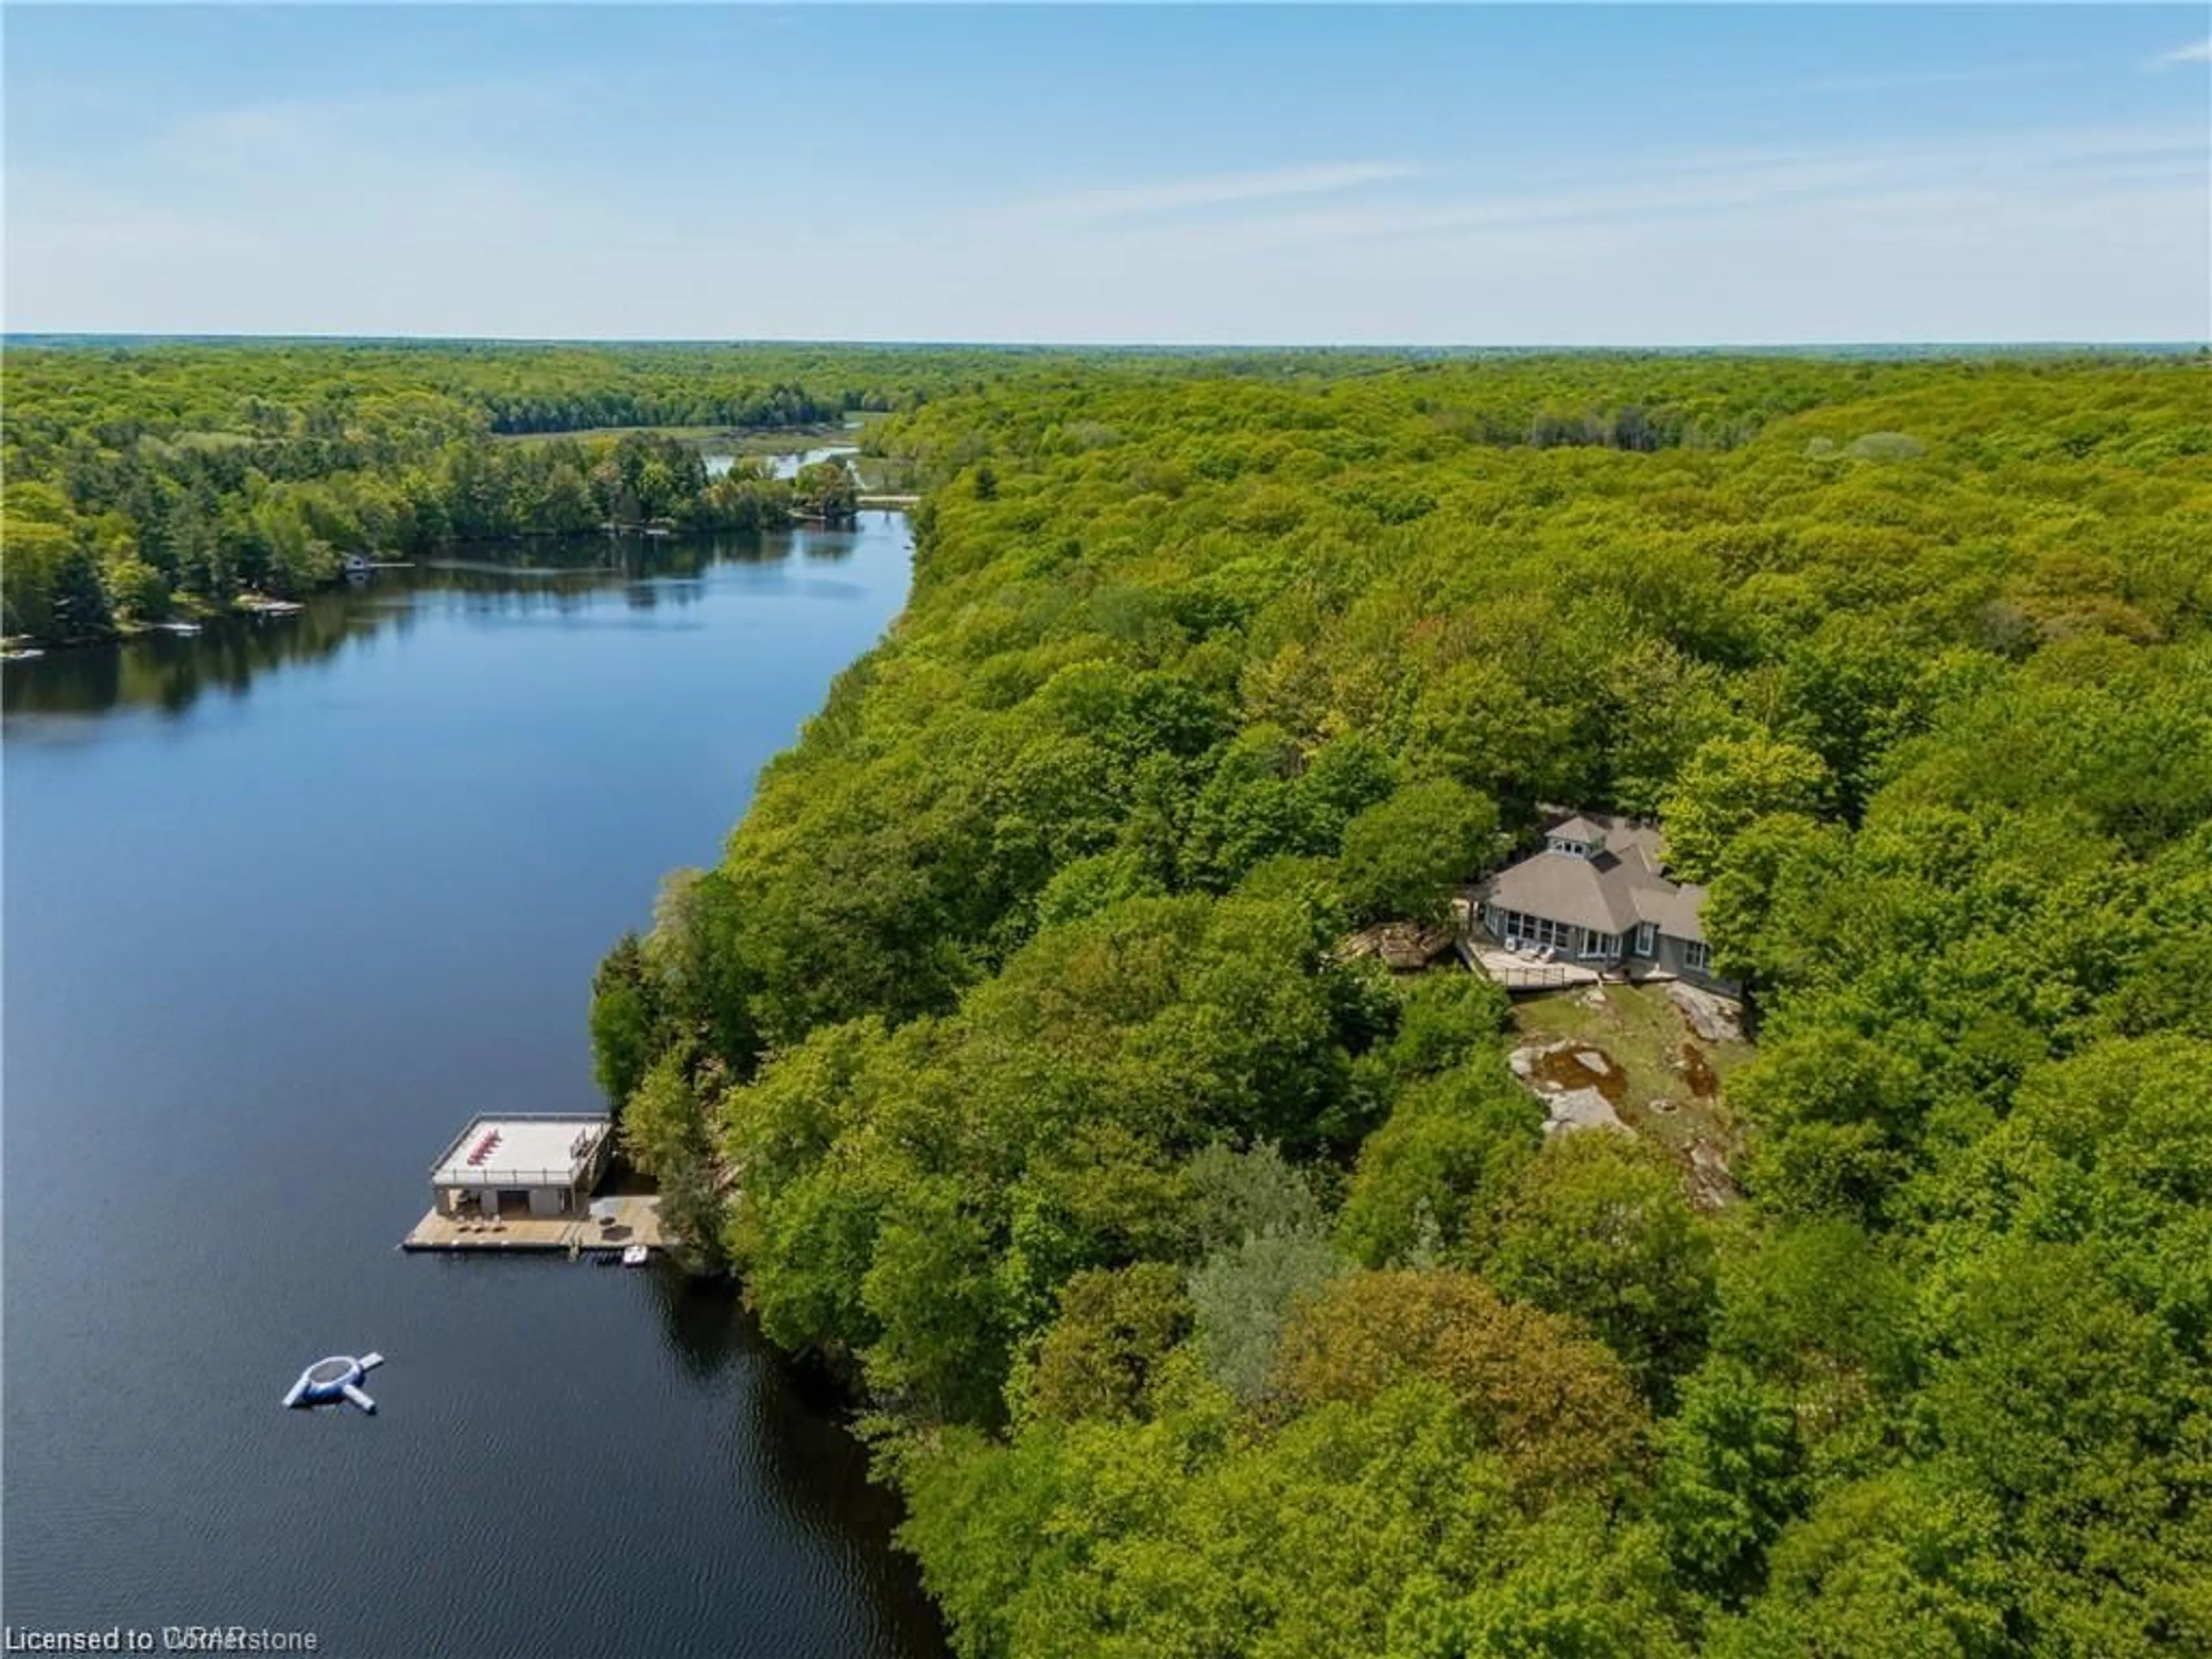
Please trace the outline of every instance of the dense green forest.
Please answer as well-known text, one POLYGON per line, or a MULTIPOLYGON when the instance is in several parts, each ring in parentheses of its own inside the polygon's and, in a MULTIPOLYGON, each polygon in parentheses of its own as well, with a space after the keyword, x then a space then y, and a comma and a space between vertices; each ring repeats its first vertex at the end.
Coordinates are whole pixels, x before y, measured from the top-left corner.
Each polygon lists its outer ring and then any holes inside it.
POLYGON ((787 484, 750 459, 710 480, 697 445, 642 427, 807 431, 980 385, 984 373, 1038 372, 1057 361, 1042 354, 986 355, 964 348, 614 347, 303 343, 14 343, 6 349, 0 433, 0 533, 7 545, 0 631, 41 641, 100 639, 131 625, 224 607, 243 592, 289 597, 337 578, 347 555, 411 556, 446 544, 573 534, 608 524, 661 522, 683 530, 756 530, 798 512, 820 517, 849 510, 853 486, 837 466, 787 484), (520 445, 501 437, 570 433, 595 435, 520 445))
MULTIPOLYGON (((805 433, 832 428, 854 413, 912 410, 936 398, 1017 383, 1066 383, 1094 365, 1159 377, 1307 381, 1387 371, 1395 361, 1349 352, 1149 354, 955 347, 610 346, 316 342, 14 342, 0 370, 0 533, 9 550, 0 588, 0 633, 42 642, 103 639, 133 626, 224 609, 243 595, 290 597, 337 579, 348 554, 406 557, 450 544, 577 534, 608 524, 739 531, 849 510, 854 486, 837 467, 787 484, 752 459, 710 479, 697 445, 669 430, 805 433)), ((1737 410, 1540 411, 1534 428, 1510 407, 1472 415, 1492 441, 1655 446, 1724 441, 1746 428, 1737 410)))
POLYGON ((768 1335, 849 1378, 957 1647, 966 1656, 2075 1656, 2212 1652, 2212 382, 2201 362, 1570 359, 1326 364, 1275 377, 1112 362, 1026 374, 927 400, 870 428, 926 480, 910 608, 765 776, 720 865, 671 879, 651 929, 606 957, 591 1006, 599 1075, 694 1250, 736 1267, 768 1335), (1677 870, 1707 881, 1717 966, 1750 987, 1758 1044, 1728 1084, 1739 1199, 1692 1192, 1680 1159, 1634 1133, 1556 1134, 1507 1066, 1504 994, 1460 970, 1396 978, 1335 948, 1362 922, 1435 913, 1551 801, 1657 817, 1677 870))

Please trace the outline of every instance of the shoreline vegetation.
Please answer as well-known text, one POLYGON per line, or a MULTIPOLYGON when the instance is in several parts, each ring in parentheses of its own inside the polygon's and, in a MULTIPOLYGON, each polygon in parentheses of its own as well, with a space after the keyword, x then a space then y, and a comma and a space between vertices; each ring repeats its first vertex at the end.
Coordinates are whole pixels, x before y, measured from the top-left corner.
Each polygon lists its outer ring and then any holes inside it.
POLYGON ((1511 1656, 2129 1655, 2212 1648, 2211 1304, 2203 1271, 2212 1217, 2212 382, 2201 362, 1541 358, 1251 379, 1106 366, 933 400, 870 431, 924 486, 908 608, 768 772, 718 866, 671 878, 649 931, 619 941, 593 982, 598 1073, 698 1267, 733 1270, 769 1339, 844 1379, 961 1655, 1511 1656), (1678 1135, 1543 1129, 1502 992, 1463 971, 1396 977, 1334 948, 1354 928, 1443 916, 1455 887, 1527 840, 1557 801, 1657 819, 1679 874, 1705 883, 1716 970, 1749 987, 1758 1036, 1705 1103, 1731 1165, 1702 1188, 1678 1135))
MULTIPOLYGON (((615 516, 594 525, 575 524, 571 514, 557 514, 507 530, 461 538, 408 538, 396 550, 313 542, 264 575, 274 592, 232 586, 218 598, 182 587, 164 592, 141 586, 94 599, 90 584, 67 570, 47 628, 71 630, 9 634, 3 642, 8 655, 110 644, 221 618, 285 616, 300 611, 305 595, 340 586, 354 576, 350 560, 374 554, 367 568, 395 568, 472 548, 514 547, 597 532, 612 538, 647 538, 727 532, 751 533, 793 524, 849 524, 861 506, 853 471, 842 459, 804 467, 796 479, 775 478, 763 467, 749 468, 742 462, 688 499, 678 495, 665 502, 672 510, 653 516, 615 516), (404 551, 410 558, 392 559, 390 550, 404 551)), ((599 510, 641 514, 642 507, 625 508, 621 493, 612 490, 599 510)), ((34 622, 40 611, 32 599, 21 614, 34 622)), ((136 575, 127 568, 115 574, 125 585, 136 575)))
POLYGON ((250 477, 242 492, 252 504, 204 558, 179 556, 192 547, 189 525, 156 549, 148 544, 173 534, 167 520, 151 532, 109 523, 92 532, 90 550, 70 533, 67 502, 36 485, 8 491, 7 545, 23 563, 7 580, 9 640, 40 648, 114 642, 187 621, 294 612, 302 595, 342 584, 357 569, 403 563, 465 546, 511 545, 591 533, 641 537, 766 530, 792 523, 848 524, 861 505, 857 471, 843 456, 808 463, 789 478, 775 477, 763 456, 794 451, 758 450, 711 477, 697 446, 654 432, 634 431, 617 439, 580 440, 534 434, 530 463, 487 465, 448 445, 439 453, 447 477, 393 507, 361 497, 378 482, 348 478, 353 495, 263 510, 268 498, 250 477))
POLYGON ((287 603, 342 579, 349 554, 379 561, 410 558, 442 547, 620 529, 680 532, 745 531, 849 518, 860 486, 853 468, 832 461, 778 480, 761 459, 821 434, 862 441, 868 415, 914 405, 974 379, 982 358, 976 351, 750 347, 690 349, 163 342, 41 344, 9 341, 5 356, 4 494, 0 494, 0 632, 34 647, 112 640, 143 626, 223 612, 246 594, 287 603), (726 474, 709 478, 696 437, 732 435, 738 459, 726 474))

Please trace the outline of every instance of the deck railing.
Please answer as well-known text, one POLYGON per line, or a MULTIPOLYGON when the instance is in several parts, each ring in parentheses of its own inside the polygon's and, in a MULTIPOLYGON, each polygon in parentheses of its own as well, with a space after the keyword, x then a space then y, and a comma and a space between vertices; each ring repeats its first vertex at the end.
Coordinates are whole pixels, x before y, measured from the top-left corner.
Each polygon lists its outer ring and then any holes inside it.
POLYGON ((1478 926, 1463 931, 1456 942, 1460 958, 1469 969, 1486 975, 1510 991, 1562 988, 1602 979, 1607 963, 1545 958, 1537 955, 1509 951, 1478 926))
POLYGON ((1495 969, 1501 982, 1510 988, 1562 988, 1577 981, 1571 976, 1577 970, 1570 964, 1532 962, 1525 964, 1517 963, 1495 969))
POLYGON ((550 1170, 462 1168, 437 1179, 436 1184, 444 1187, 519 1188, 542 1186, 575 1184, 583 1178, 585 1171, 575 1166, 550 1170))
MULTIPOLYGON (((596 1126, 611 1134, 613 1127, 611 1120, 603 1115, 570 1113, 519 1113, 477 1114, 455 1135, 428 1170, 434 1183, 441 1172, 486 1121, 516 1123, 574 1123, 580 1127, 596 1126)), ((468 1185, 489 1184, 477 1178, 480 1172, 470 1170, 468 1185)), ((583 1160, 588 1165, 590 1157, 583 1160)))

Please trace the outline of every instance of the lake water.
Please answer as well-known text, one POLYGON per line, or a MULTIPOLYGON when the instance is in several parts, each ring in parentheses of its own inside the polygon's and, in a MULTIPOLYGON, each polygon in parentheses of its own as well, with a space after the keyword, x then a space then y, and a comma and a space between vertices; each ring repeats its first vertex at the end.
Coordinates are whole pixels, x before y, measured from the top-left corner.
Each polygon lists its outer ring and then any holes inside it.
MULTIPOLYGON (((794 478, 801 467, 834 458, 855 456, 860 453, 856 445, 842 444, 767 454, 759 458, 769 462, 771 477, 787 479, 794 478)), ((716 452, 704 454, 703 459, 708 477, 719 477, 730 471, 737 457, 732 453, 716 452)))
MULTIPOLYGON (((887 1534, 894 1516, 832 1410, 767 1352, 727 1291, 549 1256, 486 1261, 398 1254, 395 1243, 428 1206, 428 1165, 473 1112, 595 1110, 585 1018, 592 968, 621 929, 644 922, 665 871, 713 861, 757 775, 904 603, 911 551, 903 519, 872 513, 855 528, 726 544, 632 544, 627 569, 412 569, 313 599, 304 614, 5 665, 4 1600, 15 1629, 213 1625, 314 1632, 336 1659, 468 1656, 926 1656, 944 1651, 934 1619, 887 1534), (370 1382, 379 1415, 279 1409, 300 1368, 325 1353, 385 1353, 370 1382)), ((605 542, 539 562, 609 558, 605 542)))

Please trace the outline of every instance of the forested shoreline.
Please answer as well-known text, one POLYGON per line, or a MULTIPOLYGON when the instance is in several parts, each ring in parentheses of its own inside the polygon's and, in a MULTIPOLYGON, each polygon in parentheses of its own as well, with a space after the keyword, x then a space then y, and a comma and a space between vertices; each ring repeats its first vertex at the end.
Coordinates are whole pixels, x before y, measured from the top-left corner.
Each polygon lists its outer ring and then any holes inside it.
POLYGON ((762 347, 710 349, 155 342, 7 346, 0 532, 7 547, 0 632, 40 644, 104 640, 135 625, 222 611, 243 596, 289 598, 338 579, 348 555, 405 558, 450 545, 579 534, 606 526, 741 532, 851 513, 855 483, 842 464, 821 464, 785 481, 755 457, 710 477, 699 446, 649 428, 698 426, 803 434, 858 412, 893 410, 973 380, 975 353, 762 347))
POLYGON ((1590 359, 1343 367, 1269 379, 1106 364, 934 399, 871 429, 926 480, 910 607, 763 779, 720 866, 672 878, 649 933, 619 943, 593 986, 599 1076, 697 1255, 738 1271, 766 1334, 843 1374, 909 1513, 904 1533, 964 1655, 2146 1655, 2212 1648, 2212 380, 2191 362, 1590 359), (1506 1065, 1503 994, 1461 971, 1396 980, 1337 947, 1362 922, 1426 915, 1558 802, 1657 818, 1679 870, 1708 882, 1716 968, 1752 988, 1760 1040, 1726 1097, 1742 1132, 1735 1202, 1695 1203, 1679 1162, 1634 1135, 1555 1134, 1506 1065))

